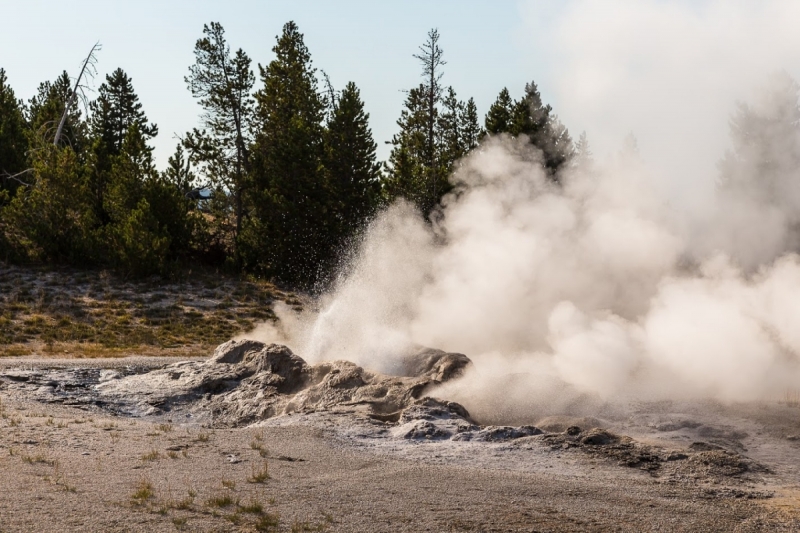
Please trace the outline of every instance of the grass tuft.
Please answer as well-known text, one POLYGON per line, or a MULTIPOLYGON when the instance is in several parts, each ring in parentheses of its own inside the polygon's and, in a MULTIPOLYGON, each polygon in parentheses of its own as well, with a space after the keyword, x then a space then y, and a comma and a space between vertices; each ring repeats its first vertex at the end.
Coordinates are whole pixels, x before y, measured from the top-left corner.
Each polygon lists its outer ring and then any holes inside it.
POLYGON ((142 478, 139 482, 134 492, 132 493, 131 498, 132 502, 137 505, 141 505, 154 496, 154 490, 151 482, 146 478, 142 478))
POLYGON ((280 524, 279 515, 275 514, 265 513, 260 516, 256 521, 254 525, 255 530, 261 532, 269 532, 277 530, 280 524))
POLYGON ((269 479, 270 479, 269 470, 267 461, 264 461, 262 467, 257 470, 253 467, 251 475, 247 480, 251 483, 262 483, 269 479))
POLYGON ((142 462, 143 461, 155 461, 161 458, 161 454, 156 450, 154 449, 149 452, 141 457, 142 462))
POLYGON ((215 507, 222 508, 231 506, 238 503, 230 494, 224 494, 211 497, 206 501, 206 505, 210 507, 215 507))

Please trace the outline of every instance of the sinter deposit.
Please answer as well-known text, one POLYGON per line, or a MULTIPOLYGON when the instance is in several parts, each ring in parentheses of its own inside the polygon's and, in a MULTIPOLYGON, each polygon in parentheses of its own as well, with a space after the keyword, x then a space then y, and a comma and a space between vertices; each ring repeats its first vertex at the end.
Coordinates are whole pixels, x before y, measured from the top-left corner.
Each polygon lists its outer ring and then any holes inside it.
POLYGON ((471 362, 465 355, 429 349, 422 349, 405 357, 401 375, 391 376, 369 371, 348 361, 324 362, 311 366, 285 346, 248 340, 226 342, 219 346, 211 358, 203 362, 191 361, 177 363, 146 373, 106 380, 94 388, 101 402, 133 415, 152 415, 175 410, 187 410, 202 417, 204 412, 211 415, 211 424, 218 426, 235 426, 247 424, 284 414, 329 411, 361 414, 386 422, 406 422, 433 414, 439 418, 454 420, 453 429, 474 427, 466 410, 457 404, 424 397, 424 393, 433 386, 458 376, 471 362))

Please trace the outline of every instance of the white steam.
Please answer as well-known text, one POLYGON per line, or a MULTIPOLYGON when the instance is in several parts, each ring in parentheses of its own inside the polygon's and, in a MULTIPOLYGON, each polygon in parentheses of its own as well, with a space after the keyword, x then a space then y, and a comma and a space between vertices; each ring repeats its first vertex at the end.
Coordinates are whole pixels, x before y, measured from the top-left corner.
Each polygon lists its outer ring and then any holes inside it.
MULTIPOLYGON (((524 141, 502 137, 490 139, 461 163, 452 178, 457 193, 446 198, 439 222, 431 228, 409 204, 399 201, 375 219, 346 274, 315 311, 297 315, 287 308, 278 308, 279 323, 264 325, 249 336, 286 343, 309 361, 347 359, 377 370, 395 371, 401 355, 418 345, 466 353, 476 365, 463 379, 447 384, 437 394, 461 402, 477 417, 522 421, 532 414, 568 410, 592 399, 702 397, 733 401, 772 397, 800 384, 800 257, 795 255, 800 209, 800 135, 773 129, 768 120, 757 135, 771 150, 771 172, 748 165, 748 160, 727 159, 728 170, 741 186, 729 187, 725 194, 707 195, 686 210, 659 180, 681 165, 666 168, 659 163, 674 148, 666 137, 647 139, 667 143, 657 158, 622 152, 594 165, 566 170, 558 187, 544 175, 538 153, 524 141), (771 195, 759 194, 767 186, 771 195)), ((685 198, 694 186, 711 190, 718 170, 698 166, 689 185, 682 176, 685 198)), ((718 160, 723 157, 719 136, 712 136, 704 149, 718 160)), ((756 111, 770 117, 769 99, 756 111)), ((740 5, 730 13, 742 25, 740 5)), ((714 2, 708 10, 725 10, 714 2)), ((693 129, 688 137, 701 143, 693 129)), ((785 75, 772 83, 786 83, 785 75)))

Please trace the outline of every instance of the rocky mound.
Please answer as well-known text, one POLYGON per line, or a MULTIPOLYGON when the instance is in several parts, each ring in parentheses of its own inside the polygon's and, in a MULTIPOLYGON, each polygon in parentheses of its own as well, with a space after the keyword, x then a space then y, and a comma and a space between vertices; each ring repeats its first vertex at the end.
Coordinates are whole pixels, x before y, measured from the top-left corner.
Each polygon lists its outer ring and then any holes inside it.
MULTIPOLYGON (((103 404, 117 406, 130 414, 150 415, 184 409, 192 413, 211 413, 213 425, 230 426, 241 425, 293 412, 335 411, 354 412, 389 422, 398 422, 404 410, 414 404, 429 387, 458 376, 471 363, 467 357, 461 354, 425 349, 410 355, 404 360, 402 376, 390 376, 369 371, 350 362, 338 361, 309 365, 286 346, 243 340, 230 341, 219 346, 211 358, 202 362, 180 362, 147 373, 110 379, 95 386, 95 390, 103 404)), ((463 407, 451 403, 454 415, 469 424, 469 415, 463 407)), ((448 402, 439 402, 447 408, 448 402)))

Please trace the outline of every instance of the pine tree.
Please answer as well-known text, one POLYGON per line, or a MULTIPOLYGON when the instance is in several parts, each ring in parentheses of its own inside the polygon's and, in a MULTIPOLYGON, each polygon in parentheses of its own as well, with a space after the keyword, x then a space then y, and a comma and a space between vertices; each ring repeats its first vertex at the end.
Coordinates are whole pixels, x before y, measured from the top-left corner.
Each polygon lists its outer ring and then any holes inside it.
POLYGON ((513 102, 507 89, 503 88, 498 96, 497 100, 493 103, 488 112, 485 119, 485 127, 486 133, 493 135, 511 132, 511 127, 513 102))
POLYGON ((325 132, 325 167, 327 172, 329 186, 334 199, 332 215, 336 225, 336 242, 345 244, 366 222, 375 213, 380 199, 380 166, 376 160, 376 146, 369 125, 369 115, 365 112, 360 92, 354 83, 349 82, 334 103, 330 119, 325 132))
POLYGON ((719 187, 721 191, 730 194, 738 194, 763 203, 791 207, 786 212, 795 213, 796 206, 786 204, 795 201, 800 163, 800 85, 785 72, 780 72, 770 78, 760 100, 753 105, 739 103, 730 123, 731 137, 733 147, 719 163, 720 176, 719 187))
MULTIPOLYGON (((214 204, 222 206, 230 200, 229 206, 220 210, 220 215, 229 210, 233 213, 234 220, 229 236, 223 240, 229 243, 236 262, 238 262, 238 250, 236 246, 245 215, 244 196, 251 170, 250 146, 252 142, 252 124, 254 109, 254 100, 252 94, 255 78, 251 69, 251 60, 241 48, 232 55, 222 27, 219 23, 213 22, 203 28, 204 37, 197 41, 195 47, 196 63, 190 67, 190 74, 185 79, 194 97, 198 98, 204 110, 202 117, 203 130, 196 129, 185 137, 185 144, 191 155, 192 160, 200 163, 216 198, 214 204)), ((227 225, 224 217, 217 219, 217 231, 224 231, 227 225)))
POLYGON ((112 169, 118 157, 122 154, 123 146, 131 128, 135 126, 144 144, 143 149, 150 154, 153 150, 146 142, 157 135, 158 129, 155 124, 149 124, 138 97, 133 88, 132 81, 122 69, 118 68, 111 74, 106 76, 106 81, 100 86, 98 98, 90 105, 91 113, 89 123, 90 131, 93 138, 91 168, 91 190, 94 200, 96 215, 101 224, 107 224, 110 220, 104 206, 105 192, 115 177, 112 173, 112 169))
POLYGON ((16 99, 14 92, 8 83, 4 69, 0 68, 0 206, 7 202, 20 184, 22 179, 16 175, 27 168, 27 160, 28 140, 26 136, 26 125, 21 102, 16 99))
POLYGON ((441 84, 443 73, 441 69, 446 63, 443 59, 443 52, 438 44, 440 37, 437 29, 433 29, 428 32, 428 39, 420 48, 420 53, 413 56, 422 63, 424 81, 422 88, 425 101, 425 113, 424 118, 426 131, 424 163, 428 170, 429 177, 433 180, 434 196, 436 189, 435 177, 438 164, 436 150, 438 141, 437 137, 438 107, 442 98, 443 88, 441 84))
POLYGON ((7 248, 8 256, 20 260, 58 263, 89 264, 94 256, 94 238, 92 232, 94 221, 85 166, 86 126, 77 103, 73 101, 69 108, 59 145, 52 145, 55 133, 64 111, 65 103, 72 93, 72 82, 65 71, 55 82, 40 83, 38 92, 29 102, 27 109, 27 140, 30 147, 28 158, 30 169, 25 175, 26 186, 18 191, 0 214, 0 243, 7 248))
POLYGON ((187 198, 192 198, 195 196, 192 192, 196 191, 197 176, 192 169, 191 163, 182 144, 180 143, 176 145, 174 154, 168 158, 167 168, 164 172, 164 178, 171 183, 187 198))
MULTIPOLYGON (((144 197, 152 210, 162 236, 168 236, 168 248, 166 252, 166 258, 173 261, 184 260, 199 253, 207 238, 207 224, 198 209, 198 198, 194 195, 196 179, 182 145, 179 143, 176 147, 176 151, 168 160, 168 166, 164 172, 152 175, 144 184, 144 197)), ((162 272, 166 271, 166 263, 159 268, 162 272)))
POLYGON ((436 203, 433 199, 431 183, 425 161, 427 141, 426 133, 425 108, 426 103, 424 87, 422 85, 409 91, 397 124, 401 130, 391 140, 393 147, 386 168, 386 176, 383 181, 384 196, 389 200, 402 197, 414 203, 426 215, 436 203))
POLYGON ((526 84, 524 97, 512 103, 507 89, 503 89, 495 102, 491 107, 485 119, 487 133, 492 134, 507 133, 515 137, 525 135, 533 145, 542 151, 543 165, 552 179, 557 182, 559 180, 558 171, 574 156, 574 145, 567 129, 552 112, 552 106, 543 104, 537 85, 532 82, 526 84))
POLYGON ((478 145, 482 132, 478 122, 477 108, 472 98, 466 102, 459 101, 453 88, 449 87, 446 95, 442 101, 442 109, 438 126, 438 136, 440 140, 440 148, 438 158, 440 165, 441 197, 453 188, 446 178, 453 172, 455 164, 478 145))
POLYGON ((92 116, 90 122, 91 131, 94 137, 102 141, 108 154, 112 156, 120 153, 129 129, 132 125, 136 124, 142 136, 147 139, 151 139, 157 135, 158 129, 155 124, 149 124, 138 97, 133 88, 132 81, 122 69, 118 68, 111 74, 106 76, 106 81, 98 88, 99 97, 91 104, 92 116))
POLYGON ((481 128, 479 124, 479 119, 476 105, 472 97, 461 107, 459 118, 459 124, 461 140, 463 149, 467 153, 476 148, 485 133, 481 128))
POLYGON ((241 242, 243 257, 248 268, 266 273, 287 282, 311 287, 322 277, 331 261, 332 246, 329 232, 332 212, 330 191, 321 168, 324 154, 322 122, 327 104, 318 94, 316 78, 310 55, 296 24, 290 22, 284 25, 282 34, 273 50, 277 57, 266 67, 259 66, 262 86, 256 94, 258 127, 253 152, 253 174, 252 189, 248 193, 252 216, 245 222, 241 242))
POLYGON ((437 126, 440 145, 440 152, 439 163, 443 166, 445 171, 451 167, 453 162, 460 158, 466 153, 465 146, 462 138, 463 130, 461 126, 461 120, 463 116, 465 105, 457 99, 456 93, 452 87, 448 87, 447 91, 442 101, 442 109, 437 126))
MULTIPOLYGON (((67 102, 72 94, 72 82, 66 70, 53 82, 44 82, 39 85, 38 92, 28 103, 28 120, 31 136, 30 143, 37 146, 46 143, 52 143, 67 102)), ((68 111, 59 146, 70 146, 79 158, 83 158, 87 144, 87 125, 82 116, 78 102, 73 100, 68 111)))
POLYGON ((584 170, 590 170, 594 163, 593 156, 586 133, 584 130, 580 136, 578 141, 575 146, 575 154, 573 160, 573 162, 576 168, 584 170))
POLYGON ((129 127, 118 155, 112 158, 111 178, 103 199, 103 211, 108 214, 109 222, 100 229, 105 247, 101 261, 110 263, 123 272, 133 275, 146 275, 165 272, 170 246, 170 238, 167 227, 162 218, 169 218, 172 214, 163 210, 165 205, 152 205, 153 197, 159 195, 157 190, 159 178, 152 161, 152 150, 147 144, 147 134, 140 131, 138 122, 133 122, 129 127))
POLYGON ((2 256, 28 261, 85 265, 91 262, 94 252, 92 229, 94 225, 89 193, 84 168, 77 155, 70 147, 55 147, 50 143, 43 143, 31 156, 31 173, 25 176, 31 184, 23 194, 18 193, 0 213, 0 232, 5 237, 1 239, 8 248, 2 256))
POLYGON ((442 68, 446 63, 443 58, 443 52, 439 45, 440 35, 435 28, 428 32, 427 39, 420 49, 420 53, 414 55, 422 64, 423 83, 409 91, 398 124, 400 131, 391 141, 393 148, 386 168, 387 174, 384 184, 384 192, 389 200, 401 196, 416 204, 425 216, 430 215, 441 199, 451 188, 448 178, 453 162, 462 155, 460 122, 463 103, 458 101, 452 88, 447 89, 447 95, 441 81, 443 75, 442 68))

